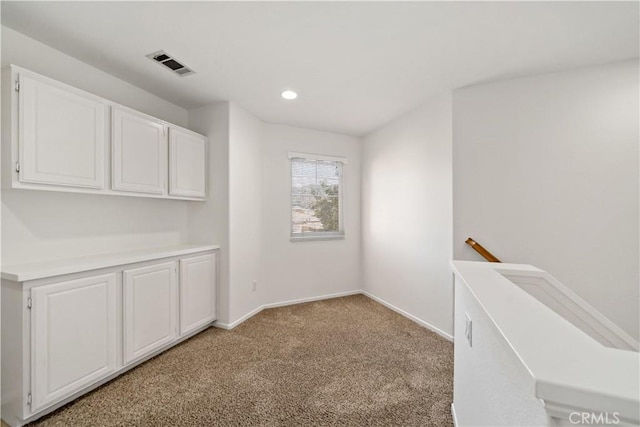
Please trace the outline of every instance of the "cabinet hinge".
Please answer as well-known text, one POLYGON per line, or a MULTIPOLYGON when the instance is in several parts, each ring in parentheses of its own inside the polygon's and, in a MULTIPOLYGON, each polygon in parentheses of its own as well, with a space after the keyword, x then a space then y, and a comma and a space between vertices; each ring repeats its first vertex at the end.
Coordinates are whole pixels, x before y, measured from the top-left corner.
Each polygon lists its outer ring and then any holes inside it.
POLYGON ((27 300, 27 308, 30 309, 31 309, 33 304, 32 302, 32 298, 30 297, 28 297, 27 300))
POLYGON ((32 404, 32 393, 28 393, 27 398, 27 403, 30 407, 32 404))
POLYGON ((21 163, 17 162, 16 163, 15 169, 18 174, 20 171, 20 164, 21 163))
POLYGON ((20 83, 21 82, 17 81, 15 83, 15 91, 19 92, 20 90, 20 83))

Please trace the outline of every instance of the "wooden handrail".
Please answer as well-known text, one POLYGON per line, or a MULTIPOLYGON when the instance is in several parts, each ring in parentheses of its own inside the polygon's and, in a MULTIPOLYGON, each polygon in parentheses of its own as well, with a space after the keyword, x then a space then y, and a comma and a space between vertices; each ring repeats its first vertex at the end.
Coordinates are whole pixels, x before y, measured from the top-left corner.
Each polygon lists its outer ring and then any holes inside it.
POLYGON ((492 262, 501 263, 501 261, 481 245, 471 238, 468 238, 465 243, 469 245, 477 252, 487 260, 487 261, 492 262))

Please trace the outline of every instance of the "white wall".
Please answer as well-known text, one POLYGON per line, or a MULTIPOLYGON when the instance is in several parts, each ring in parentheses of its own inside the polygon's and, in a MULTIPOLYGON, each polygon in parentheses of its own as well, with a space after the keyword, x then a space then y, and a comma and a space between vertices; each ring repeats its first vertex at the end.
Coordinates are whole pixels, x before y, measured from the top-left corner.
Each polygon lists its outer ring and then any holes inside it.
POLYGON ((449 262, 452 256, 451 95, 444 94, 430 100, 422 106, 365 137, 363 144, 363 180, 362 203, 363 253, 363 283, 366 291, 450 335, 453 330, 453 283, 449 262))
POLYGON ((361 288, 360 265, 360 152, 361 144, 359 138, 337 134, 279 125, 265 124, 264 131, 262 189, 263 205, 263 282, 261 291, 265 293, 264 303, 269 304, 357 290, 361 288), (343 169, 343 207, 345 238, 341 240, 290 242, 291 195, 291 169, 288 155, 289 151, 346 157, 348 162, 343 169))
POLYGON ((218 265, 218 319, 224 323, 228 323, 229 317, 230 294, 229 287, 229 107, 229 102, 220 102, 189 111, 189 125, 191 129, 208 136, 208 159, 207 198, 205 202, 192 203, 188 204, 188 242, 196 244, 215 244, 220 246, 218 265))
POLYGON ((210 152, 209 198, 205 203, 189 205, 189 241, 196 243, 215 243, 221 246, 218 322, 223 326, 231 325, 264 305, 358 290, 361 286, 360 275, 360 139, 353 137, 286 126, 266 124, 232 103, 221 103, 189 111, 189 121, 192 129, 209 135, 210 152), (349 162, 344 171, 344 216, 346 235, 344 240, 297 242, 290 242, 290 197, 291 191, 289 151, 316 153, 347 157, 349 162), (256 291, 251 290, 253 281, 257 282, 256 291))
POLYGON ((252 288, 252 281, 262 282, 262 219, 264 208, 262 201, 262 164, 263 122, 254 117, 235 104, 230 104, 229 135, 229 230, 230 240, 229 244, 230 258, 230 321, 235 321, 263 305, 263 299, 268 291, 261 286, 254 292, 252 288))
POLYGON ((639 80, 637 63, 628 62, 468 87, 454 92, 454 251, 456 259, 480 260, 479 256, 463 243, 470 235, 504 261, 533 264, 549 272, 637 339, 639 335, 639 162, 639 80))
MULTIPOLYGON (((187 232, 187 202, 126 197, 16 190, 5 190, 2 194, 2 247, 4 265, 64 257, 69 257, 122 249, 177 244, 185 240, 187 232)), ((1 65, 15 64, 147 113, 180 125, 186 125, 187 111, 181 108, 8 28, 3 26, 1 65)))

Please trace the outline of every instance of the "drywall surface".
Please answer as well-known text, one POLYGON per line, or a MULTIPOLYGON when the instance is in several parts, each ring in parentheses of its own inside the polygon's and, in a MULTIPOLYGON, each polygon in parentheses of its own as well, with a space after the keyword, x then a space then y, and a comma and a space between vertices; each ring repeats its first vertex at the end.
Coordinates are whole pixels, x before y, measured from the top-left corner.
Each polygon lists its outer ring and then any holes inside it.
POLYGON ((66 54, 28 37, 6 26, 1 26, 2 35, 1 66, 16 65, 124 105, 181 126, 187 126, 188 115, 186 110, 103 71, 78 60, 66 54))
POLYGON ((218 264, 218 318, 220 322, 227 323, 229 319, 230 292, 229 287, 229 104, 225 101, 189 111, 189 125, 191 129, 208 136, 208 152, 207 197, 206 202, 188 203, 188 242, 202 244, 216 244, 220 246, 218 264))
POLYGON ((235 321, 264 304, 262 300, 268 291, 262 286, 262 242, 263 212, 265 208, 262 202, 262 170, 263 122, 254 117, 235 104, 231 103, 229 118, 229 230, 230 274, 229 278, 230 290, 230 322, 235 321), (255 292, 253 288, 253 281, 257 281, 255 292))
POLYGON ((285 126, 266 124, 233 103, 221 103, 189 111, 189 122, 192 129, 209 135, 209 198, 205 203, 189 205, 189 241, 195 243, 215 243, 221 246, 218 304, 219 310, 218 321, 224 328, 233 325, 264 305, 317 297, 360 289, 360 142, 358 138, 285 126), (291 195, 290 162, 287 154, 291 151, 347 157, 349 162, 344 171, 344 215, 346 235, 345 240, 290 242, 291 195))
MULTIPOLYGON (((179 244, 186 240, 187 228, 187 202, 112 196, 105 196, 25 190, 2 190, 2 242, 3 264, 8 265, 50 259, 70 257, 117 250, 179 244)), ((8 28, 2 26, 2 65, 15 64, 139 110, 159 117, 180 125, 186 124, 187 114, 185 110, 8 28)))
POLYGON ((453 153, 454 163, 454 254, 456 259, 479 260, 479 256, 463 243, 470 235, 505 262, 532 264, 546 270, 634 337, 639 338, 639 145, 639 79, 637 62, 620 63, 469 87, 454 91, 453 153))
POLYGON ((452 216, 451 95, 444 94, 430 100, 426 104, 365 137, 363 143, 362 162, 363 166, 362 215, 363 251, 362 267, 364 290, 450 335, 453 331, 453 285, 449 262, 452 256, 452 216))
POLYGON ((263 217, 263 281, 257 285, 264 296, 265 304, 308 298, 361 289, 360 272, 360 140, 354 137, 281 125, 264 124, 262 185, 263 217), (288 152, 307 153, 346 157, 348 162, 343 168, 343 206, 345 238, 340 240, 290 242, 291 212, 291 168, 288 152))
POLYGON ((542 402, 535 397, 535 381, 531 375, 463 282, 456 280, 455 306, 454 389, 454 404, 458 426, 535 426, 556 425, 546 412, 542 402), (466 333, 467 327, 465 323, 468 317, 472 323, 471 345, 467 340, 466 333))

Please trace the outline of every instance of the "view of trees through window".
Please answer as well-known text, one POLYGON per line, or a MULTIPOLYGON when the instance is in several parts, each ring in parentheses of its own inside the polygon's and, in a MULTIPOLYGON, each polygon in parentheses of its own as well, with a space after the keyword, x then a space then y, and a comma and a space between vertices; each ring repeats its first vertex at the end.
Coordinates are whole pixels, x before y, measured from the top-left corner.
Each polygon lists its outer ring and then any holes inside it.
POLYGON ((303 235, 307 233, 340 233, 340 184, 342 168, 342 162, 292 158, 292 234, 303 235))

